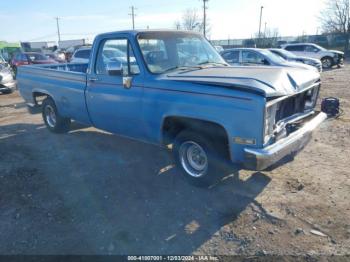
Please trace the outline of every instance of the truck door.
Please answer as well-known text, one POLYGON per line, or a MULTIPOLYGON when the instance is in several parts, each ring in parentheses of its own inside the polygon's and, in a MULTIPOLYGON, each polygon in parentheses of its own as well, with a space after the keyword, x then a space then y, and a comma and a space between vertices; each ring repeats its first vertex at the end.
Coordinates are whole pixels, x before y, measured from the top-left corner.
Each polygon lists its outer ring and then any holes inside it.
POLYGON ((91 120, 94 126, 101 129, 126 136, 130 137, 139 138, 143 136, 140 126, 142 119, 141 108, 142 104, 141 102, 143 90, 143 75, 140 71, 140 68, 134 54, 130 41, 126 38, 109 39, 109 38, 104 40, 100 41, 96 54, 92 59, 96 63, 91 63, 90 70, 87 77, 87 85, 86 96, 87 106, 91 120))

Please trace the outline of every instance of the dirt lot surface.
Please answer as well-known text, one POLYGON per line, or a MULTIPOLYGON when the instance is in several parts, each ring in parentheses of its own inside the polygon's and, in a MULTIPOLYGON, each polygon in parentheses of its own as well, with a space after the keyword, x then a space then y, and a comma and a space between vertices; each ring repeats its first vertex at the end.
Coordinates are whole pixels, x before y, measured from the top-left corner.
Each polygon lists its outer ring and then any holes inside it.
POLYGON ((30 115, 17 91, 10 95, 0 95, 0 254, 218 254, 238 254, 249 255, 270 254, 313 255, 328 254, 342 255, 350 253, 350 88, 350 65, 322 73, 323 84, 321 97, 331 96, 340 97, 344 113, 340 118, 326 121, 315 133, 312 141, 294 160, 271 171, 257 172, 239 171, 239 178, 231 175, 221 183, 209 189, 196 188, 186 183, 179 175, 168 152, 154 146, 134 141, 75 124, 71 132, 62 135, 52 134, 45 128, 40 114, 30 115))

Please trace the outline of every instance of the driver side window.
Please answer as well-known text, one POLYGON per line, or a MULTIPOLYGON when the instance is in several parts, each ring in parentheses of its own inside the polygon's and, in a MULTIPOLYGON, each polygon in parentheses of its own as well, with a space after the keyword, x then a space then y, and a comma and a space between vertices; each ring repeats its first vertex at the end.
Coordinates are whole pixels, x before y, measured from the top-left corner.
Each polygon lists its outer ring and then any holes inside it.
POLYGON ((98 53, 95 66, 95 70, 96 74, 101 75, 108 75, 107 69, 109 64, 114 62, 118 62, 122 65, 123 71, 123 75, 127 75, 131 74, 132 75, 139 74, 140 72, 132 47, 127 39, 108 39, 101 43, 98 53))
POLYGON ((315 53, 319 51, 318 48, 317 48, 313 46, 305 46, 305 52, 311 52, 315 53))
POLYGON ((243 51, 242 54, 242 63, 246 64, 259 65, 263 65, 265 64, 265 60, 263 56, 261 54, 251 51, 243 51))

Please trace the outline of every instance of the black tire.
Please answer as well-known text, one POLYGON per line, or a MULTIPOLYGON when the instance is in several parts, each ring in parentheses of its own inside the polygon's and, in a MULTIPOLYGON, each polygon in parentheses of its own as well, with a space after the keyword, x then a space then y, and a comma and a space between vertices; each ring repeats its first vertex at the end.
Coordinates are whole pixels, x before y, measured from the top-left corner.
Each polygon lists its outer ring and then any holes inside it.
POLYGON ((332 67, 334 63, 333 58, 329 57, 325 57, 321 59, 322 65, 323 68, 328 69, 332 68, 332 67))
POLYGON ((15 66, 13 66, 13 77, 16 81, 17 73, 17 67, 15 66))
MULTIPOLYGON (((224 173, 222 168, 222 164, 228 160, 220 153, 220 150, 211 142, 209 138, 197 132, 190 130, 184 130, 179 133, 176 137, 173 146, 173 153, 176 165, 181 172, 185 179, 189 181, 193 185, 201 187, 207 187, 216 183, 217 183, 224 173), (184 147, 188 146, 197 148, 197 144, 205 153, 207 161, 207 164, 205 168, 199 171, 193 168, 189 168, 190 164, 188 159, 189 158, 184 157, 184 147)), ((186 155, 188 157, 188 152, 186 155)), ((187 151, 191 149, 187 149, 187 151)), ((193 163, 193 157, 192 160, 193 163)))
POLYGON ((8 89, 0 92, 2 92, 2 94, 9 94, 13 93, 13 89, 8 89))
POLYGON ((42 116, 46 126, 51 132, 58 133, 64 133, 69 131, 70 125, 71 120, 69 118, 65 118, 59 115, 55 104, 52 98, 48 97, 42 102, 42 116))

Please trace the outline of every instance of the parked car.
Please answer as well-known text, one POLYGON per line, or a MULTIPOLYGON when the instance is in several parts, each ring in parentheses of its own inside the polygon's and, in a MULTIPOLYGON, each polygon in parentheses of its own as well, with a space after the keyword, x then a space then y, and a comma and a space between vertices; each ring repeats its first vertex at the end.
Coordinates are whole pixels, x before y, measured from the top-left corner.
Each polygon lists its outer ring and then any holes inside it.
POLYGON ((5 59, 3 58, 1 54, 0 55, 0 64, 6 65, 7 63, 5 59))
POLYGON ((9 63, 5 60, 1 54, 0 55, 0 65, 1 65, 6 68, 8 68, 12 73, 12 69, 9 63))
POLYGON ((68 63, 69 62, 71 61, 72 56, 76 50, 82 47, 85 47, 81 45, 76 45, 78 46, 71 46, 65 49, 60 50, 63 51, 65 55, 65 59, 68 63))
POLYGON ((339 66, 343 65, 344 61, 344 52, 339 51, 335 50, 328 50, 318 45, 310 43, 299 43, 297 44, 287 44, 282 46, 282 48, 293 53, 298 56, 314 58, 321 60, 323 68, 327 68, 328 69, 335 65, 339 66))
POLYGON ((287 61, 279 56, 273 53, 266 49, 248 48, 234 48, 232 49, 228 49, 221 53, 221 54, 225 61, 231 65, 250 66, 269 66, 290 67, 294 67, 303 69, 314 70, 318 70, 311 66, 304 64, 296 62, 291 61, 287 61))
POLYGON ((54 53, 48 53, 44 55, 46 56, 46 57, 59 63, 65 63, 66 61, 67 60, 63 59, 63 57, 58 55, 54 53))
POLYGON ((0 54, 0 92, 4 94, 7 94, 12 92, 16 86, 16 83, 13 78, 12 71, 10 67, 3 57, 0 54))
POLYGON ((16 77, 17 72, 17 68, 23 65, 38 64, 54 64, 58 63, 54 60, 49 58, 43 54, 35 52, 21 52, 23 53, 19 53, 15 54, 11 62, 11 65, 13 69, 15 75, 16 77))
POLYGON ((90 56, 91 52, 91 47, 84 47, 77 49, 73 54, 70 60, 71 63, 88 63, 89 61, 90 56))
POLYGON ((166 147, 172 150, 177 165, 185 177, 195 184, 204 185, 212 183, 221 172, 221 167, 229 161, 253 170, 262 170, 270 166, 289 154, 299 151, 310 139, 312 131, 327 117, 325 113, 314 111, 320 87, 320 77, 319 72, 292 67, 234 67, 228 66, 212 45, 201 35, 193 32, 179 31, 145 31, 124 31, 96 35, 89 64, 44 65, 20 67, 18 73, 18 82, 20 93, 29 106, 38 106, 38 97, 44 97, 41 107, 44 122, 50 131, 59 133, 68 131, 71 119, 120 135, 166 147), (122 62, 117 59, 107 62, 102 51, 110 46, 117 46, 126 51, 122 62), (191 54, 182 53, 176 46, 184 43, 193 47, 191 54))
POLYGON ((320 60, 318 59, 307 57, 303 57, 297 56, 294 54, 284 49, 278 48, 271 48, 268 50, 277 55, 278 55, 287 61, 294 62, 298 62, 306 64, 314 67, 320 72, 322 72, 322 64, 320 60))

